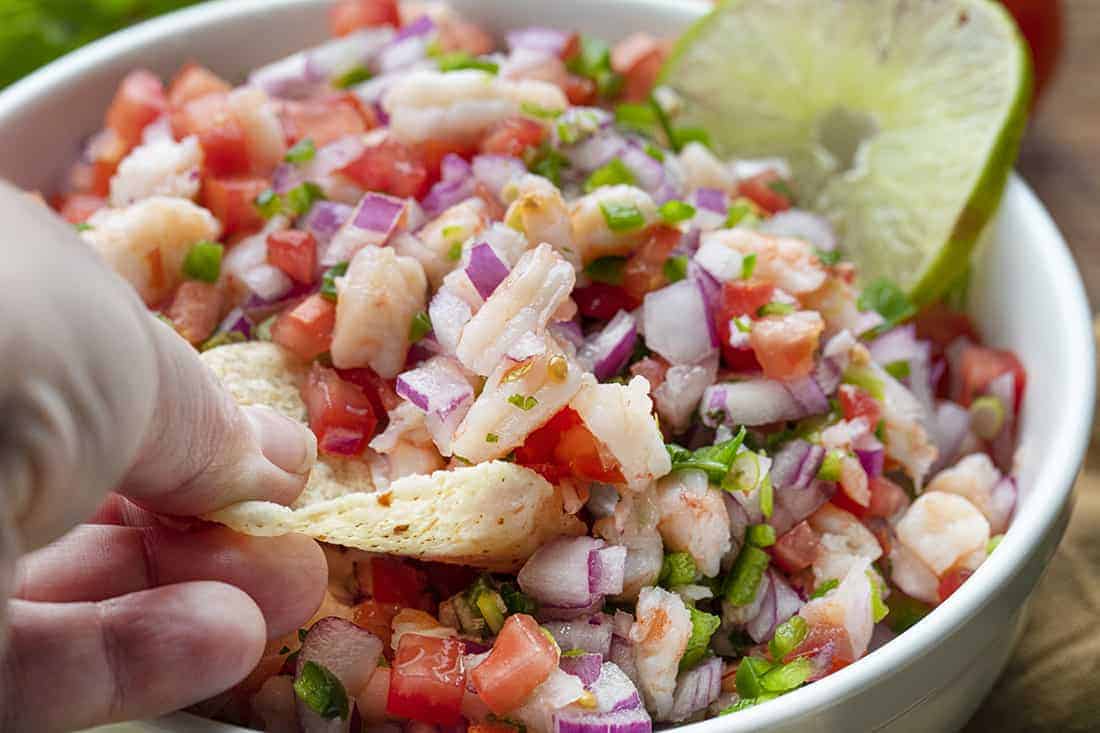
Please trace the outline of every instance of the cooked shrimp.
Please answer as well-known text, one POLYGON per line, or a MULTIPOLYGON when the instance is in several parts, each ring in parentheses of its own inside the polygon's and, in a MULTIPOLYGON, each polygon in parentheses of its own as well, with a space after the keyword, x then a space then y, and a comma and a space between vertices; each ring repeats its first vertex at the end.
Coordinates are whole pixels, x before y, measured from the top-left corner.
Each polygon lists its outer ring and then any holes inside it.
POLYGON ((572 203, 569 215, 572 228, 574 243, 582 263, 587 264, 602 257, 616 255, 629 255, 641 242, 643 233, 648 226, 658 221, 656 204, 647 192, 630 185, 603 186, 572 203), (639 217, 637 223, 625 229, 613 229, 609 223, 610 214, 617 209, 638 213, 639 217))
POLYGON ((464 252, 485 229, 488 223, 484 202, 478 198, 471 198, 447 209, 417 232, 415 239, 423 246, 418 248, 394 242, 394 246, 400 251, 404 245, 408 255, 420 261, 433 289, 437 289, 446 275, 460 265, 464 252))
POLYGON ((871 601, 870 563, 865 558, 852 564, 837 587, 822 597, 811 600, 805 604, 799 612, 811 628, 818 627, 823 629, 833 637, 837 645, 835 652, 839 659, 849 662, 859 659, 866 652, 873 630, 873 619, 871 601))
POLYGON ((990 537, 990 527, 988 521, 970 501, 959 495, 942 491, 925 492, 916 499, 895 526, 899 541, 939 577, 976 552, 984 551, 990 537))
POLYGON ((134 149, 120 164, 110 183, 110 202, 113 207, 123 207, 153 196, 167 196, 194 200, 198 194, 200 186, 200 168, 203 156, 196 137, 192 136, 177 142, 170 139, 146 143, 134 149))
POLYGON ((598 384, 591 375, 585 375, 582 387, 570 403, 584 421, 586 426, 615 458, 629 487, 635 491, 643 489, 653 481, 667 474, 672 466, 660 432, 652 415, 652 402, 649 396, 649 386, 644 377, 635 376, 628 385, 614 384, 598 384))
POLYGON ((695 561, 696 566, 705 577, 714 577, 719 573, 721 560, 731 547, 730 520, 721 491, 710 486, 707 474, 697 470, 684 470, 667 476, 657 483, 657 500, 660 516, 658 528, 666 546, 672 550, 688 552, 695 561))
POLYGON ((333 362, 339 368, 369 366, 383 378, 393 378, 402 370, 409 346, 409 327, 414 316, 425 309, 427 297, 427 280, 420 263, 411 258, 398 256, 392 249, 366 245, 353 257, 345 277, 337 280, 338 299, 331 351, 333 362))
POLYGON ((1004 496, 995 493, 994 489, 1003 477, 986 453, 976 453, 963 458, 954 466, 944 470, 935 475, 926 488, 926 492, 940 491, 959 495, 967 499, 989 520, 991 532, 998 533, 1003 532, 1007 527, 1014 503, 1013 495, 1004 496))
POLYGON ((631 492, 621 496, 612 516, 600 519, 593 526, 593 533, 614 545, 626 546, 627 552, 623 590, 617 597, 620 601, 635 601, 643 587, 656 584, 662 566, 664 554, 663 543, 657 528, 659 514, 656 504, 655 491, 652 487, 640 492, 631 492))
POLYGON ((390 128, 401 142, 413 143, 428 140, 442 140, 464 144, 475 144, 494 123, 519 115, 524 103, 548 110, 564 111, 568 104, 564 94, 557 86, 541 81, 513 81, 499 78, 479 70, 463 70, 446 73, 431 71, 415 71, 396 79, 383 95, 382 106, 390 118, 390 128))
POLYGON ((409 402, 403 401, 388 413, 389 421, 385 431, 374 437, 368 446, 386 459, 371 472, 377 486, 380 478, 385 485, 405 476, 416 474, 429 474, 444 467, 445 462, 436 447, 425 423, 425 413, 409 402))
POLYGON ((899 462, 919 489, 938 456, 938 450, 924 426, 927 416, 922 405, 908 389, 878 365, 870 362, 869 366, 884 386, 883 412, 885 443, 888 457, 899 462))
POLYGON ((727 192, 733 188, 734 177, 729 167, 721 161, 705 146, 698 142, 693 141, 685 145, 680 153, 678 158, 684 181, 685 190, 691 191, 701 188, 712 188, 727 192))
POLYGON ((210 212, 185 199, 155 196, 121 209, 102 209, 88 219, 88 227, 82 235, 100 255, 108 265, 133 285, 147 305, 154 306, 167 298, 182 280, 182 263, 191 246, 200 241, 217 241, 221 233, 221 225, 210 212))
POLYGON ((852 567, 876 561, 882 554, 882 548, 873 534, 852 514, 827 503, 809 518, 809 524, 820 536, 819 553, 813 564, 816 585, 828 580, 838 580, 844 578, 852 567))
POLYGON ((506 185, 501 194, 509 205, 504 220, 511 227, 525 234, 529 246, 533 247, 545 242, 550 244, 567 261, 579 268, 581 259, 573 241, 573 234, 567 205, 560 190, 547 179, 539 175, 528 174, 506 185))
POLYGON ((703 243, 718 242, 744 255, 755 253, 757 257, 754 273, 754 277, 774 284, 788 293, 797 296, 815 291, 825 283, 827 276, 826 270, 807 242, 797 239, 765 235, 748 229, 738 228, 708 232, 703 235, 703 243))
POLYGON ((530 332, 541 332, 560 305, 569 297, 575 282, 575 270, 545 243, 524 254, 514 268, 464 328, 456 352, 459 359, 470 370, 481 375, 487 375, 501 363, 508 351, 521 337, 530 332))
POLYGON ((227 99, 228 110, 238 122, 243 130, 253 174, 258 175, 270 175, 282 160, 286 152, 285 137, 276 106, 265 92, 255 87, 246 86, 237 89, 230 93, 227 99))
POLYGON ((671 710, 680 660, 685 652, 692 628, 690 615, 680 596, 657 587, 648 587, 641 590, 636 608, 636 618, 629 635, 635 646, 635 658, 641 688, 648 708, 653 711, 656 719, 665 719, 671 710))

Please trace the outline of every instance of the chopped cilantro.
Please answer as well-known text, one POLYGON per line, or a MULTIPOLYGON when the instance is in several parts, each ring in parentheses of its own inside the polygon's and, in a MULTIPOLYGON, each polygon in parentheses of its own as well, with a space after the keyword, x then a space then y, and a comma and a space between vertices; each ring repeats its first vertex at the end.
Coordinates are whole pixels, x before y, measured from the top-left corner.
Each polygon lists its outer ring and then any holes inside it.
POLYGON ((689 607, 692 629, 683 655, 679 664, 681 670, 689 669, 702 660, 706 653, 712 636, 721 624, 721 619, 717 616, 689 607))
POLYGON ((626 258, 617 256, 609 256, 594 260, 585 267, 585 274, 593 281, 617 286, 622 284, 626 258))
POLYGON ((465 52, 459 51, 440 55, 437 60, 439 70, 445 72, 472 69, 484 71, 495 75, 499 69, 499 64, 489 59, 473 56, 465 52))
POLYGON ((767 183, 767 187, 774 192, 786 198, 789 202, 793 202, 795 198, 794 193, 787 181, 781 179, 777 179, 767 183))
POLYGON ((530 172, 543 176, 560 188, 561 182, 561 171, 568 166, 570 160, 556 150, 544 143, 528 161, 528 168, 530 172))
POLYGON ((508 402, 514 406, 524 411, 528 411, 534 408, 538 403, 537 399, 533 396, 525 396, 517 393, 510 396, 509 395, 508 402))
POLYGON ((347 693, 339 679, 325 667, 313 661, 307 661, 293 685, 297 697, 324 719, 348 719, 350 707, 347 693))
POLYGON ((871 600, 872 614, 874 623, 880 623, 889 613, 889 609, 883 601, 883 582, 878 574, 873 569, 868 569, 866 573, 871 589, 871 600))
POLYGON ((667 258, 663 266, 663 273, 668 281, 672 283, 682 280, 687 276, 688 262, 688 257, 685 255, 678 255, 667 258))
POLYGON ((224 250, 223 245, 207 241, 200 241, 192 246, 185 256, 182 266, 183 275, 189 279, 209 283, 215 283, 219 277, 222 258, 224 250))
POLYGON ((653 109, 649 104, 625 103, 615 106, 615 121, 620 126, 645 133, 649 133, 653 128, 659 124, 653 109))
POLYGON ((748 280, 752 278, 757 262, 757 253, 753 252, 743 256, 742 262, 741 279, 748 280))
POLYGON ((426 312, 420 311, 413 316, 410 326, 409 333, 409 341, 413 343, 417 342, 430 332, 432 328, 430 318, 426 312))
POLYGON ((520 613, 533 614, 537 611, 538 605, 535 600, 521 591, 513 583, 505 582, 500 585, 499 591, 510 614, 520 613))
POLYGON ((256 208, 264 219, 269 219, 282 211, 282 200, 273 190, 269 188, 260 193, 254 201, 256 208))
POLYGON ((604 165, 592 172, 585 182, 583 188, 585 193, 589 193, 601 187, 625 184, 633 185, 636 181, 635 176, 619 157, 615 157, 604 165))
POLYGON ((652 158, 660 162, 664 162, 665 158, 665 154, 663 150, 654 144, 647 142, 644 147, 645 153, 652 158))
POLYGON ((901 380, 908 378, 910 374, 910 362, 903 360, 898 360, 888 363, 883 367, 886 372, 896 379, 901 380))
POLYGON ((697 469, 706 472, 711 482, 720 484, 729 472, 738 451, 745 438, 747 432, 744 427, 731 439, 717 445, 700 448, 694 451, 690 451, 675 444, 667 444, 666 448, 671 459, 673 471, 685 469, 697 469))
POLYGON ((880 278, 867 285, 861 293, 858 299, 857 304, 860 310, 873 310, 882 315, 886 322, 874 331, 876 332, 888 330, 916 314, 917 309, 907 294, 894 282, 885 278, 880 278))
POLYGON ((839 249, 835 249, 830 251, 823 250, 819 248, 814 248, 814 253, 821 262, 827 266, 833 266, 839 263, 841 259, 841 255, 839 249))
POLYGON ((320 291, 320 295, 324 298, 334 302, 337 300, 336 279, 345 275, 349 266, 349 262, 340 262, 326 270, 322 278, 322 285, 320 291))
POLYGON ((284 160, 287 162, 296 164, 307 163, 315 158, 316 148, 312 139, 307 137, 302 139, 287 151, 284 160))
POLYGON ((705 129, 696 127, 679 127, 672 130, 672 134, 675 141, 674 147, 679 150, 691 142, 697 142, 709 148, 711 147, 711 142, 709 134, 705 129))
POLYGON ((758 223, 760 219, 757 208, 749 199, 738 198, 727 208, 727 218, 724 224, 724 228, 733 228, 740 225, 747 227, 751 227, 758 223))
POLYGON ((77 232, 83 232, 88 231, 93 229, 94 227, 86 222, 80 222, 74 225, 77 232))
POLYGON ((283 197, 283 205, 284 213, 293 216, 299 216, 306 213, 316 201, 326 198, 321 188, 313 182, 306 181, 286 192, 283 197))
POLYGON ((671 200, 666 202, 659 207, 658 212, 664 222, 670 224, 675 224, 690 219, 695 216, 696 211, 695 207, 682 201, 676 200, 671 200))

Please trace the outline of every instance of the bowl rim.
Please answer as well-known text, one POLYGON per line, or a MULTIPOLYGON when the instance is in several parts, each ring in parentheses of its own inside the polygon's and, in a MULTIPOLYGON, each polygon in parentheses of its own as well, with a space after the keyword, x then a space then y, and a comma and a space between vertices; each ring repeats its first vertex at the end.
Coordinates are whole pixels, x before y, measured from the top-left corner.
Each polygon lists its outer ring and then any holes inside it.
MULTIPOLYGON (((1069 354, 1069 386, 1080 399, 1058 408, 1064 410, 1060 435, 1046 442, 1045 467, 1056 466, 1039 474, 1035 486, 1051 496, 1025 516, 1016 516, 1003 542, 961 589, 907 632, 849 666, 821 680, 783 696, 783 705, 762 704, 733 716, 691 724, 692 729, 755 730, 793 721, 857 694, 882 676, 916 661, 940 640, 952 634, 991 602, 997 589, 1017 575, 1062 517, 1089 442, 1095 396, 1095 350, 1091 311, 1080 275, 1066 243, 1047 210, 1023 180, 1013 172, 1001 203, 1020 209, 1021 214, 1049 236, 1042 257, 1032 258, 1032 267, 1043 271, 1040 280, 1055 284, 1046 295, 1067 318, 1064 326, 1069 354)), ((216 0, 161 16, 113 34, 62 57, 0 92, 0 120, 17 117, 19 108, 62 83, 112 59, 170 38, 177 38, 229 20, 283 10, 315 7, 319 13, 331 0, 216 0)), ((704 0, 681 0, 673 11, 670 0, 601 0, 602 4, 621 7, 622 12, 679 12, 686 23, 705 14, 712 6, 704 0)), ((185 712, 161 721, 166 724, 174 717, 186 727, 185 712)), ((228 725, 222 730, 248 730, 228 725)))

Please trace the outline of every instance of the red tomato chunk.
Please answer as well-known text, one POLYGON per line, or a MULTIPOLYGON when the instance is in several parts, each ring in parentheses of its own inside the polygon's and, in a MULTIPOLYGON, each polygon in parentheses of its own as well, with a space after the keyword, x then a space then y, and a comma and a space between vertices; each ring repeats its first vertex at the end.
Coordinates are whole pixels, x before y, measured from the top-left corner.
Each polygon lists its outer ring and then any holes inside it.
POLYGON ((486 659, 471 671, 471 679, 480 697, 494 714, 503 715, 522 705, 538 685, 547 679, 559 662, 559 651, 556 644, 545 633, 534 618, 525 614, 516 614, 507 619, 486 659))
POLYGON ((140 143, 144 128, 168 110, 167 96, 163 84, 160 79, 147 70, 136 70, 127 75, 122 82, 107 113, 107 124, 130 148, 140 143))
POLYGON ((303 390, 303 399, 306 404, 310 425, 318 440, 318 449, 323 453, 347 456, 360 455, 373 435, 377 426, 377 420, 370 400, 360 387, 341 379, 335 370, 314 364, 303 390))
POLYGON ((317 263, 317 243, 312 233, 295 230, 284 230, 271 233, 267 239, 267 259, 269 263, 283 271, 292 279, 301 284, 310 284, 316 279, 317 263))
POLYGON ((401 637, 393 662, 386 711, 389 716, 409 718, 426 723, 441 725, 454 725, 460 721, 462 700, 466 686, 466 676, 462 660, 464 645, 460 640, 452 638, 439 638, 407 633, 401 637))
POLYGON ((280 315, 272 328, 272 340, 290 351, 305 361, 310 361, 330 349, 335 318, 335 305, 318 294, 307 298, 292 309, 280 315))
POLYGON ((791 208, 792 202, 788 195, 784 192, 786 183, 776 171, 768 170, 740 182, 738 189, 739 194, 749 199, 770 214, 781 212, 791 208))

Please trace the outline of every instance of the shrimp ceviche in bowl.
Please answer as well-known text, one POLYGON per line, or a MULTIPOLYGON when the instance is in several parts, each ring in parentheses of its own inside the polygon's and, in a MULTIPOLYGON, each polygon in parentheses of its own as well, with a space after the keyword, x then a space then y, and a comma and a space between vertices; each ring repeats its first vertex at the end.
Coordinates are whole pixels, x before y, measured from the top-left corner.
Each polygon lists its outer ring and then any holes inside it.
POLYGON ((273 731, 470 730, 479 733, 637 733, 762 705, 851 664, 911 626, 955 592, 993 551, 1012 518, 1018 489, 1011 472, 1025 374, 1014 354, 984 346, 966 315, 939 304, 918 310, 901 287, 881 278, 864 284, 827 218, 799 207, 799 184, 784 158, 725 159, 712 151, 706 132, 680 123, 678 95, 656 81, 670 44, 641 33, 612 44, 569 30, 520 27, 499 41, 445 5, 358 0, 333 6, 334 40, 257 69, 238 87, 193 62, 167 83, 144 69, 127 75, 54 206, 155 312, 196 348, 238 402, 269 406, 311 426, 320 454, 303 494, 290 506, 245 501, 206 517, 251 535, 303 532, 324 543, 331 580, 323 604, 307 627, 273 642, 244 683, 195 709, 203 715, 273 731))

